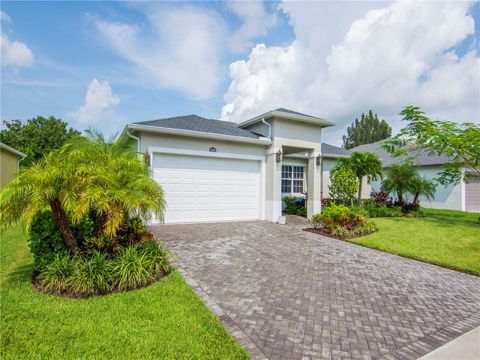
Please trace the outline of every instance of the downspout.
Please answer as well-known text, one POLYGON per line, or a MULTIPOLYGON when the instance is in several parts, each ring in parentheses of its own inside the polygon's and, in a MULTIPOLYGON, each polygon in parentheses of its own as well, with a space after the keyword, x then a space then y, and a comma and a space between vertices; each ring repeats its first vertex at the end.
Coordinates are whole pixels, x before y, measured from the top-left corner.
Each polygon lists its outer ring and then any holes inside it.
POLYGON ((272 130, 271 125, 267 122, 265 120, 263 116, 261 119, 261 122, 266 125, 267 125, 268 129, 268 135, 267 137, 270 141, 271 139, 271 134, 272 130))
POLYGON ((22 155, 21 158, 20 157, 17 161, 17 171, 19 168, 21 160, 22 161, 28 156, 26 155, 22 155))
POLYGON ((129 130, 128 129, 126 133, 128 137, 133 139, 136 140, 137 144, 137 153, 140 153, 140 138, 135 136, 131 134, 129 130))

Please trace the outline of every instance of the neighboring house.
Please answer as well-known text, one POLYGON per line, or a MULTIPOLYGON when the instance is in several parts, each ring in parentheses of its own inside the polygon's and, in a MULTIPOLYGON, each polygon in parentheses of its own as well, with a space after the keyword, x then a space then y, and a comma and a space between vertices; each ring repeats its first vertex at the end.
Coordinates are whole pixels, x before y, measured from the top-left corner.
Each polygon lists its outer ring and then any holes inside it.
POLYGON ((24 159, 27 155, 1 142, 0 143, 0 187, 4 186, 12 180, 12 178, 17 171, 19 167, 19 162, 24 159))
POLYGON ((336 124, 321 118, 280 108, 247 120, 239 124, 203 118, 193 115, 127 124, 123 132, 135 140, 138 151, 147 154, 146 159, 150 165, 151 176, 164 188, 167 205, 164 223, 203 222, 265 219, 276 223, 282 212, 282 195, 308 193, 307 212, 309 217, 321 210, 321 168, 322 164, 321 149, 322 129, 336 124))
MULTIPOLYGON (((439 184, 437 186, 434 200, 430 201, 421 196, 420 200, 423 206, 432 208, 471 211, 480 211, 480 178, 472 177, 468 183, 462 181, 457 184, 450 184, 446 186, 439 184)), ((417 148, 409 150, 408 157, 413 157, 417 165, 420 176, 430 179, 438 177, 438 173, 443 170, 443 165, 449 162, 449 158, 445 156, 430 155, 425 148, 417 148)), ((351 149, 352 152, 372 152, 377 154, 382 161, 384 169, 390 166, 404 157, 396 158, 392 157, 390 153, 380 147, 380 142, 369 144, 361 145, 351 149)), ((380 189, 381 185, 381 181, 376 181, 371 184, 371 188, 376 191, 380 189)), ((467 173, 464 168, 462 178, 467 173)))

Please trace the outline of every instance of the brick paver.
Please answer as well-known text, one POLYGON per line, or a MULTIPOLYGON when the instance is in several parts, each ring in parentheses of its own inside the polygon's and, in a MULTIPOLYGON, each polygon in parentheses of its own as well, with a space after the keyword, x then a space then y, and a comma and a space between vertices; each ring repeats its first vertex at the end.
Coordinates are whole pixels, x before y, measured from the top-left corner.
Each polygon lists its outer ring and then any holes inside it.
POLYGON ((415 359, 480 324, 480 278, 302 231, 302 225, 280 225, 257 221, 249 222, 163 226, 153 229, 174 256, 176 266, 242 345, 250 351, 253 358, 286 359, 415 359))

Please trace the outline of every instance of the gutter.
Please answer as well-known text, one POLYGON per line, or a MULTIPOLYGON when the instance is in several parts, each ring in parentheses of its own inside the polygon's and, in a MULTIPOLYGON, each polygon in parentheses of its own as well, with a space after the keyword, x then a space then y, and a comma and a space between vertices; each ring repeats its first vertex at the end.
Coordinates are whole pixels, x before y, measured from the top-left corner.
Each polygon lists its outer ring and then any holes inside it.
POLYGON ((262 118, 266 118, 275 117, 297 121, 302 122, 315 124, 324 127, 336 126, 336 122, 329 121, 321 118, 306 116, 287 113, 279 111, 270 111, 268 112, 250 119, 243 122, 238 125, 240 128, 259 122, 262 118))
POLYGON ((126 129, 128 135, 128 129, 153 133, 157 133, 173 135, 182 136, 202 138, 213 139, 246 143, 264 145, 270 145, 272 140, 264 138, 250 138, 238 136, 203 132, 191 130, 178 129, 162 127, 145 125, 135 124, 127 124, 126 129))
POLYGON ((135 136, 131 134, 129 130, 128 131, 127 129, 126 134, 128 137, 133 139, 136 140, 137 144, 137 153, 140 153, 140 138, 135 136))

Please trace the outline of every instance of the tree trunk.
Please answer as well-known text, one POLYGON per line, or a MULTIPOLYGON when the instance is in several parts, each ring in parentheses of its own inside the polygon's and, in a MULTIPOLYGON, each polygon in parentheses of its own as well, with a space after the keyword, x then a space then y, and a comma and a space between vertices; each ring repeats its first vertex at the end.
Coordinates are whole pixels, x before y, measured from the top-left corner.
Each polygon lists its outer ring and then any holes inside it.
POLYGON ((416 204, 418 203, 418 201, 420 194, 419 192, 416 192, 414 198, 413 203, 416 204))
POLYGON ((358 190, 357 205, 360 206, 361 204, 362 187, 363 179, 361 178, 359 178, 359 186, 358 190))
POLYGON ((74 254, 77 254, 81 251, 74 236, 71 230, 67 216, 62 206, 60 201, 58 199, 54 199, 54 200, 50 202, 50 205, 55 222, 59 229, 63 241, 66 245, 74 254))
POLYGON ((399 189, 397 192, 398 199, 399 203, 403 204, 403 191, 399 189))

